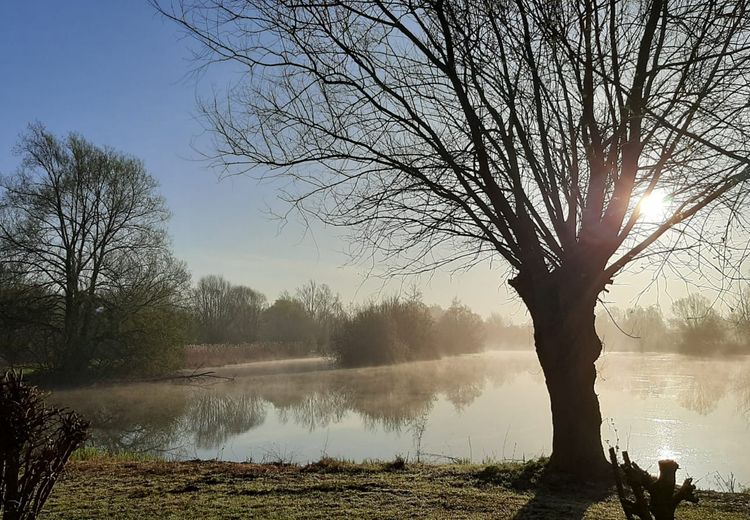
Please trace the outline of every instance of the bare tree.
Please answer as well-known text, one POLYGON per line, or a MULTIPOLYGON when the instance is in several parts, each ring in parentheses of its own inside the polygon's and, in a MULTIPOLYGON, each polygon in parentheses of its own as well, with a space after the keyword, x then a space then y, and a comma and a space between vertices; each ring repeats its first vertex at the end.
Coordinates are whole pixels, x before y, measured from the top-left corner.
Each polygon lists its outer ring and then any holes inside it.
POLYGON ((721 351, 727 346, 729 329, 722 317, 713 307, 710 300, 700 294, 692 294, 673 302, 672 311, 675 317, 673 321, 677 338, 677 347, 681 352, 691 354, 708 354, 721 351))
POLYGON ((70 377, 88 369, 94 355, 98 323, 111 317, 102 315, 113 305, 123 305, 106 298, 107 294, 132 294, 137 289, 142 305, 172 301, 178 286, 185 283, 188 277, 182 265, 172 259, 164 227, 168 214, 164 201, 156 192, 157 185, 140 161, 109 149, 97 147, 75 134, 58 139, 39 124, 30 126, 16 149, 23 162, 18 173, 0 180, 0 267, 8 273, 13 273, 35 287, 39 298, 46 299, 51 307, 51 313, 43 319, 55 332, 52 366, 70 377))
POLYGON ((308 314, 315 319, 325 319, 330 316, 341 312, 341 304, 339 296, 333 292, 327 284, 320 284, 312 280, 310 280, 296 289, 296 297, 302 304, 308 314))
POLYGON ((200 341, 213 344, 222 343, 239 343, 256 341, 258 332, 260 316, 266 306, 266 299, 264 295, 246 286, 235 286, 221 276, 211 275, 201 278, 192 293, 192 301, 193 309, 197 316, 199 324, 198 336, 200 341))
POLYGON ((748 188, 748 139, 750 135, 750 21, 745 0, 627 0, 552 2, 545 0, 477 1, 455 0, 184 0, 154 5, 198 40, 202 63, 231 62, 247 71, 246 77, 229 87, 227 96, 202 105, 216 139, 216 159, 230 174, 255 170, 259 176, 291 179, 292 187, 283 193, 295 206, 332 224, 354 227, 364 250, 375 250, 417 272, 454 262, 466 265, 488 258, 502 257, 512 271, 509 282, 526 304, 534 324, 536 348, 550 395, 554 431, 550 467, 581 474, 606 464, 600 437, 601 413, 595 389, 595 362, 603 348, 594 328, 594 308, 604 288, 630 263, 647 255, 688 249, 693 259, 717 246, 718 268, 735 265, 730 244, 748 188), (661 211, 642 211, 661 197, 665 202, 661 211))
POLYGON ((228 302, 228 296, 231 289, 231 284, 221 276, 209 275, 200 279, 192 293, 192 301, 193 309, 197 316, 199 325, 199 341, 207 343, 220 343, 224 340, 223 335, 230 322, 231 314, 228 302))
POLYGON ((296 289, 296 298, 303 306, 306 312, 315 324, 315 333, 317 346, 324 350, 330 348, 331 336, 336 325, 343 317, 344 311, 339 295, 334 293, 326 283, 320 284, 312 280, 310 280, 296 289))

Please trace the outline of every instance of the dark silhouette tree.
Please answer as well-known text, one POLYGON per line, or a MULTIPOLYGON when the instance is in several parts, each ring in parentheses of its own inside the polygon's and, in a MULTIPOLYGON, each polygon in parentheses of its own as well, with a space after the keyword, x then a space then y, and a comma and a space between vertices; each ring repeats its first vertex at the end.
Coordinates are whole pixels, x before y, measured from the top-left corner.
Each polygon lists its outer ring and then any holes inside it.
POLYGON ((183 0, 166 3, 153 3, 197 40, 202 63, 230 62, 247 72, 226 94, 202 105, 216 140, 215 160, 232 174, 254 170, 261 177, 281 176, 294 184, 285 194, 291 203, 331 224, 354 227, 364 249, 418 271, 456 262, 466 265, 500 256, 510 268, 509 282, 525 303, 533 321, 537 354, 549 389, 554 430, 550 467, 582 474, 606 464, 600 437, 601 413, 595 389, 595 362, 603 348, 594 327, 594 308, 601 293, 628 264, 649 254, 674 252, 698 243, 689 256, 721 246, 721 265, 730 266, 732 218, 747 193, 750 75, 750 18, 745 0, 556 1, 362 0, 183 0), (641 212, 648 198, 666 200, 664 211, 641 212))
MULTIPOLYGON (((90 368, 99 348, 109 340, 114 327, 124 330, 125 323, 146 308, 176 305, 189 278, 183 265, 173 259, 164 227, 169 214, 164 201, 157 193, 157 184, 139 160, 109 149, 95 146, 75 133, 59 139, 37 123, 20 140, 16 151, 23 159, 17 174, 0 178, 0 269, 35 288, 35 304, 38 309, 41 299, 46 301, 45 329, 50 331, 49 366, 67 377, 77 376, 90 368)), ((123 342, 109 343, 122 349, 123 342)), ((143 329, 142 319, 134 328, 143 329)))

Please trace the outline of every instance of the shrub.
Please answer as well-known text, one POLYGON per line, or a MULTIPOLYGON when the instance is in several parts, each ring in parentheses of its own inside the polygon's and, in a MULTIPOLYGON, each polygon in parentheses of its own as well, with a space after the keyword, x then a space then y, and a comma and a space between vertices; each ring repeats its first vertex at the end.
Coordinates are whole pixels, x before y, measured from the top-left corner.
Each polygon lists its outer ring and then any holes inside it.
POLYGON ((0 506, 4 520, 23 520, 36 518, 40 512, 66 462, 73 452, 86 438, 88 423, 73 412, 44 406, 42 394, 35 387, 27 385, 18 373, 12 371, 6 373, 0 382, 0 506))
POLYGON ((260 329, 259 334, 261 341, 285 343, 304 343, 311 347, 315 345, 315 324, 300 302, 286 295, 282 295, 268 308, 263 311, 260 320, 260 329))
POLYGON ((477 352, 483 348, 485 336, 482 318, 465 305, 461 305, 459 301, 454 301, 451 306, 441 316, 436 325, 436 336, 439 340, 439 346, 442 353, 446 355, 452 355, 477 352))
POLYGON ((359 310, 343 322, 334 336, 333 348, 335 357, 342 366, 360 366, 389 364, 419 359, 439 357, 434 340, 434 325, 428 309, 422 303, 414 301, 401 301, 395 298, 378 304, 372 303, 359 310))

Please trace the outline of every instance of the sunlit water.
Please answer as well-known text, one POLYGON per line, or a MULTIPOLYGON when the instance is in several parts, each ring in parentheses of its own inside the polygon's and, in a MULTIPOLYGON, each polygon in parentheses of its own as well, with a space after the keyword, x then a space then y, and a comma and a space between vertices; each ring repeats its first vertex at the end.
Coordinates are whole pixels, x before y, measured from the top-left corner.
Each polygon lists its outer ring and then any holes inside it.
MULTIPOLYGON (((355 460, 392 458, 397 455, 434 461, 464 458, 477 462, 493 459, 527 459, 551 452, 551 418, 543 377, 533 352, 491 352, 484 354, 394 366, 351 370, 332 370, 326 359, 256 364, 216 369, 218 375, 235 378, 198 385, 167 383, 133 384, 55 392, 52 400, 80 411, 93 422, 92 443, 107 448, 159 452, 175 458, 214 458, 237 461, 316 460, 325 455, 355 460)), ((607 444, 629 450, 632 458, 655 472, 655 462, 662 457, 678 460, 682 476, 694 476, 702 488, 721 488, 732 473, 739 484, 750 485, 750 456, 746 455, 750 429, 750 358, 723 360, 689 358, 676 355, 609 353, 600 358, 598 388, 604 420, 601 431, 607 444)))

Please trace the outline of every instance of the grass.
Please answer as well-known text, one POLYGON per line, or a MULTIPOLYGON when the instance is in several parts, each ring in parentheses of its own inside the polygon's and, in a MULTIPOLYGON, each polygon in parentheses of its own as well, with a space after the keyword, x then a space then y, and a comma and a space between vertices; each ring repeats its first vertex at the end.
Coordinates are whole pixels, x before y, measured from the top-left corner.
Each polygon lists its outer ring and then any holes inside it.
MULTIPOLYGON (((43 519, 136 519, 157 518, 161 520, 189 518, 215 519, 274 518, 429 518, 462 519, 476 518, 604 520, 624 518, 616 499, 609 491, 589 489, 565 490, 545 484, 539 479, 541 464, 536 461, 525 465, 507 464, 489 466, 467 465, 421 465, 404 461, 356 463, 329 458, 308 465, 231 463, 210 461, 172 462, 161 460, 126 460, 88 451, 89 455, 70 462, 65 474, 55 488, 46 506, 43 519)), ((700 492, 701 504, 682 506, 678 514, 682 520, 749 519, 750 495, 700 492)))
POLYGON ((75 450, 71 455, 69 460, 73 462, 100 462, 104 461, 109 462, 156 462, 154 461, 164 460, 156 455, 145 453, 128 451, 118 452, 109 452, 95 447, 85 446, 75 450))

